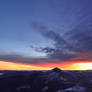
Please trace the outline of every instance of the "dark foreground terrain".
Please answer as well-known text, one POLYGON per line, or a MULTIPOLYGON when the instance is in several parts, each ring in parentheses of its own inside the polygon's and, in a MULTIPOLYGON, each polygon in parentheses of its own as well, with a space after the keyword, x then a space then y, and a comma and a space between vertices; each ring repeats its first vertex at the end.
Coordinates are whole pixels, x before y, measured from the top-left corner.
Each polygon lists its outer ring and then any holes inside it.
POLYGON ((90 71, 64 71, 57 68, 54 68, 54 69, 46 71, 0 71, 0 92, 92 92, 92 71, 88 70, 90 71))

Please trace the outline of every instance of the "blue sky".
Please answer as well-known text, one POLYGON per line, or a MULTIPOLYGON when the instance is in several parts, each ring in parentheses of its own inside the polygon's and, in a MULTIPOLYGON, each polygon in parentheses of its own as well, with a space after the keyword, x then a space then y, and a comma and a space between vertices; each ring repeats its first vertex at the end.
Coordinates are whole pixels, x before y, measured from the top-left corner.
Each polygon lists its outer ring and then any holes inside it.
MULTIPOLYGON (((68 38, 72 36, 67 36, 67 33, 70 32, 70 34, 74 33, 73 36, 76 32, 75 28, 76 30, 78 27, 78 31, 80 29, 84 30, 83 28, 85 25, 87 29, 89 24, 90 26, 92 22, 92 1, 90 0, 49 0, 0 0, 0 55, 8 55, 15 54, 26 56, 33 56, 38 57, 44 56, 52 53, 41 52, 37 52, 33 49, 29 47, 32 45, 32 46, 41 47, 50 47, 50 48, 54 46, 55 41, 54 41, 51 39, 50 39, 39 32, 38 31, 43 29, 39 28, 43 26, 47 28, 48 29, 42 31, 51 30, 52 30, 56 33, 60 34, 64 40, 69 40, 69 43, 73 44, 71 40, 68 38), (40 25, 36 28, 33 28, 32 24, 34 23, 38 24, 40 25), (75 30, 72 32, 70 31, 75 30)), ((60 55, 62 56, 62 52, 60 55)), ((83 40, 85 38, 84 36, 83 40)), ((88 46, 90 47, 89 44, 88 46)), ((77 37, 76 39, 78 39, 77 37)), ((87 48, 86 46, 85 48, 87 48)), ((57 59, 56 57, 55 59, 57 59)), ((79 32, 80 34, 80 31, 79 32)), ((55 55, 55 52, 54 53, 55 55)))

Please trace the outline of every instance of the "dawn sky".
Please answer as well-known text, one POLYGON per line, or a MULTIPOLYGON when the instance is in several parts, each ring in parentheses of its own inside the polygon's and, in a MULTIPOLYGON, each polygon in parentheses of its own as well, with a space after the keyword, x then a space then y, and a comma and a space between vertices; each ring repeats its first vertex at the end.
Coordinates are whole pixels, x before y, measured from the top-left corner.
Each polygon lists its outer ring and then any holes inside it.
POLYGON ((92 1, 90 0, 0 0, 0 60, 3 61, 11 62, 24 63, 31 64, 39 66, 41 64, 47 64, 52 63, 73 62, 92 62, 92 1))

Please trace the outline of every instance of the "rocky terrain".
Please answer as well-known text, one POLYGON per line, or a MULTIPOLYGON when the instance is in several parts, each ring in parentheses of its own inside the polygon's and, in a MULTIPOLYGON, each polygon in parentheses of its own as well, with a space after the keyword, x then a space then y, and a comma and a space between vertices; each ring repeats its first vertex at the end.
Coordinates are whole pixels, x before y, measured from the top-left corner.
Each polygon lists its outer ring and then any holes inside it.
POLYGON ((44 71, 0 71, 0 92, 92 92, 92 72, 91 70, 85 71, 67 71, 61 70, 58 68, 53 68, 55 69, 44 71))

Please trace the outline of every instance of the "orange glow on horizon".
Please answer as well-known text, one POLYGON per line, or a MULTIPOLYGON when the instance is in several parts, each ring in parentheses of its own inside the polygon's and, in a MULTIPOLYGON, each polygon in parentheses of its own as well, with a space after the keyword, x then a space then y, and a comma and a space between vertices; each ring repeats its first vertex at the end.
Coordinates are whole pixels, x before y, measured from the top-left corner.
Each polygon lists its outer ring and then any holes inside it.
POLYGON ((23 64, 10 62, 0 61, 0 70, 47 70, 51 68, 47 68, 34 66, 23 64))
POLYGON ((92 61, 91 63, 87 62, 65 62, 59 63, 61 62, 57 63, 46 63, 35 65, 36 64, 32 65, 34 64, 30 64, 16 63, 10 62, 0 61, 0 70, 48 70, 53 68, 58 67, 61 69, 66 70, 92 70, 92 61))
POLYGON ((92 70, 92 63, 76 63, 72 65, 75 66, 78 71, 78 69, 81 70, 92 70))

